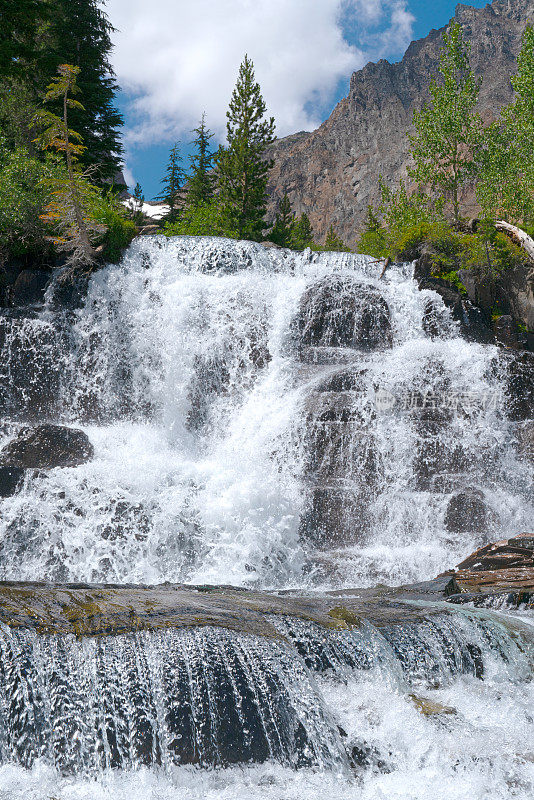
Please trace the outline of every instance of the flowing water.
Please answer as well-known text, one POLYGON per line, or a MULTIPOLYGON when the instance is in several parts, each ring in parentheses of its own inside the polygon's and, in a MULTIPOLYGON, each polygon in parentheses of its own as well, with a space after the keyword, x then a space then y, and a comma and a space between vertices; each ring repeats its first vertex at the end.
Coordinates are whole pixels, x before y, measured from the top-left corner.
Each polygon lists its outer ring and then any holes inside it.
MULTIPOLYGON (((0 502, 0 579, 136 583, 172 582, 230 584, 251 588, 324 590, 430 579, 484 543, 530 529, 533 516, 531 469, 516 455, 514 422, 509 421, 505 368, 496 348, 466 341, 437 294, 418 290, 410 265, 393 266, 380 281, 381 265, 362 255, 295 253, 222 239, 137 239, 121 264, 93 275, 86 298, 75 310, 57 304, 58 288, 51 287, 44 308, 25 313, 8 312, 0 321, 1 443, 8 442, 23 423, 48 420, 83 428, 95 447, 95 459, 77 468, 27 472, 21 490, 0 502), (464 496, 475 500, 476 514, 460 514, 464 496)), ((485 612, 453 611, 439 623, 394 631, 370 629, 334 641, 304 623, 278 623, 285 640, 270 642, 219 631, 129 634, 100 641, 3 633, 0 705, 5 723, 1 736, 0 797, 324 798, 530 797, 534 789, 534 701, 528 613, 520 635, 485 612), (424 716, 410 695, 420 693, 456 710, 424 716)))

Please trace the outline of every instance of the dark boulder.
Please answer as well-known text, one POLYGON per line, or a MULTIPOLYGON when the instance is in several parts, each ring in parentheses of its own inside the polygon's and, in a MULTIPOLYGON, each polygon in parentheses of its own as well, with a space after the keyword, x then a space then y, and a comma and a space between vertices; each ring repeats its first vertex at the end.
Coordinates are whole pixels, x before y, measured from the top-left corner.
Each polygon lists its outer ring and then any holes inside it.
MULTIPOLYGON (((439 294, 445 305, 450 309, 452 318, 459 324, 461 334, 468 340, 483 343, 493 343, 495 338, 491 325, 491 317, 490 313, 474 305, 467 296, 463 295, 451 282, 435 277, 432 273, 433 262, 429 254, 423 254, 415 263, 414 277, 417 281, 420 290, 431 290, 439 294)), ((427 325, 429 336, 433 328, 430 307, 428 311, 427 325)))
POLYGON ((0 497, 3 498, 10 497, 16 492, 24 474, 24 469, 19 467, 11 466, 0 466, 0 497))
POLYGON ((491 524, 491 514, 484 501, 484 497, 481 491, 471 488, 467 488, 453 496, 449 502, 445 517, 445 526, 449 532, 459 533, 466 532, 485 532, 491 524))
POLYGON ((392 338, 390 312, 387 304, 380 291, 371 285, 363 284, 347 276, 332 275, 324 278, 308 288, 301 300, 299 313, 295 325, 300 347, 335 347, 373 349, 378 347, 391 346, 392 338))
POLYGON ((73 467, 78 466, 92 459, 94 455, 94 449, 87 436, 83 431, 62 426, 49 424, 20 429, 15 439, 7 444, 0 453, 0 463, 5 466, 32 469, 49 469, 57 467, 73 467))
POLYGON ((493 322, 493 328, 497 342, 511 349, 520 349, 521 345, 520 341, 521 337, 521 333, 516 322, 511 315, 502 315, 493 322))
POLYGON ((49 304, 51 309, 55 311, 74 311, 84 306, 88 290, 90 275, 74 275, 69 272, 64 272, 51 282, 49 293, 49 304))
POLYGON ((517 426, 517 432, 516 430, 517 448, 520 457, 534 464, 534 420, 528 420, 517 426))
POLYGON ((500 357, 500 362, 504 364, 504 368, 507 398, 507 410, 509 418, 516 422, 534 418, 534 354, 524 351, 518 352, 503 352, 500 357))
POLYGON ((48 320, 40 319, 33 310, 11 309, 0 314, 0 361, 2 365, 0 372, 0 414, 6 417, 36 420, 56 416, 59 410, 62 382, 66 375, 69 331, 56 316, 48 320))
POLYGON ((44 294, 50 278, 50 273, 39 270, 22 270, 19 274, 11 290, 11 301, 14 306, 34 305, 44 302, 44 294))

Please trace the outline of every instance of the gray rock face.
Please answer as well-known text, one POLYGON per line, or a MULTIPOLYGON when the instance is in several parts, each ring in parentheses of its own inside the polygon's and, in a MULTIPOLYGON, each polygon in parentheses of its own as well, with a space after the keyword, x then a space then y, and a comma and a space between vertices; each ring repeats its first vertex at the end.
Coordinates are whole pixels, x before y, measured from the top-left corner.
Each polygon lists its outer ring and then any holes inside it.
POLYGON ((49 424, 45 424, 31 428, 22 428, 14 440, 8 443, 0 453, 0 463, 6 466, 27 469, 49 469, 57 467, 74 467, 91 460, 94 454, 94 449, 87 436, 83 431, 62 426, 49 424))
MULTIPOLYGON (((271 175, 270 187, 273 215, 276 202, 287 192, 297 214, 308 213, 318 239, 322 239, 332 222, 347 242, 354 244, 368 205, 378 201, 378 176, 380 172, 392 186, 405 175, 408 162, 408 142, 406 134, 412 123, 413 112, 429 99, 430 79, 436 75, 443 29, 431 31, 426 38, 411 43, 401 61, 392 65, 384 60, 369 64, 352 75, 349 92, 319 129, 311 133, 299 133, 277 141, 270 152, 276 163, 271 175)), ((516 59, 525 25, 534 13, 534 0, 495 0, 480 10, 459 4, 455 15, 471 45, 471 62, 476 75, 482 78, 479 108, 486 121, 494 118, 501 107, 513 97, 509 76, 516 71, 516 59)), ((464 198, 464 213, 469 214, 475 210, 472 193, 467 192, 464 198)))

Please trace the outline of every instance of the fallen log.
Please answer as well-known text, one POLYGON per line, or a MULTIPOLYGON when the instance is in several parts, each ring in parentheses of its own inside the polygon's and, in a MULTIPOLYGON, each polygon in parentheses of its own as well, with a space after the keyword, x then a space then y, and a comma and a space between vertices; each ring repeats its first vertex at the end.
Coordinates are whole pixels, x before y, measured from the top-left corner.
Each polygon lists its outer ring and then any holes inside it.
POLYGON ((526 252, 534 263, 534 240, 524 231, 516 226, 501 220, 495 222, 496 229, 508 235, 515 243, 526 251, 526 252))

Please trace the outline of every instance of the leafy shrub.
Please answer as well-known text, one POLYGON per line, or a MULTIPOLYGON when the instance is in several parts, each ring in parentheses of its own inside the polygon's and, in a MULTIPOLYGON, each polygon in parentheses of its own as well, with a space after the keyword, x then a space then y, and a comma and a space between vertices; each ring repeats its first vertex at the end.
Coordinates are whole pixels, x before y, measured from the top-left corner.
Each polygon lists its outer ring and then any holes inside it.
POLYGON ((110 191, 103 195, 96 193, 91 204, 91 215, 96 222, 105 226, 106 230, 100 243, 103 247, 103 258, 108 262, 114 263, 118 262, 124 250, 136 235, 137 231, 134 222, 126 217, 126 213, 124 208, 113 193, 110 191))
POLYGON ((20 257, 48 249, 45 226, 40 217, 40 213, 48 198, 45 184, 46 180, 60 173, 61 167, 52 155, 44 160, 39 160, 30 154, 27 149, 20 147, 13 150, 8 149, 4 140, 0 138, 0 256, 4 259, 11 256, 20 257))
POLYGON ((174 222, 165 224, 164 231, 166 236, 190 235, 195 236, 220 236, 230 238, 238 238, 237 232, 225 217, 217 199, 207 202, 203 202, 183 212, 181 216, 174 222))

